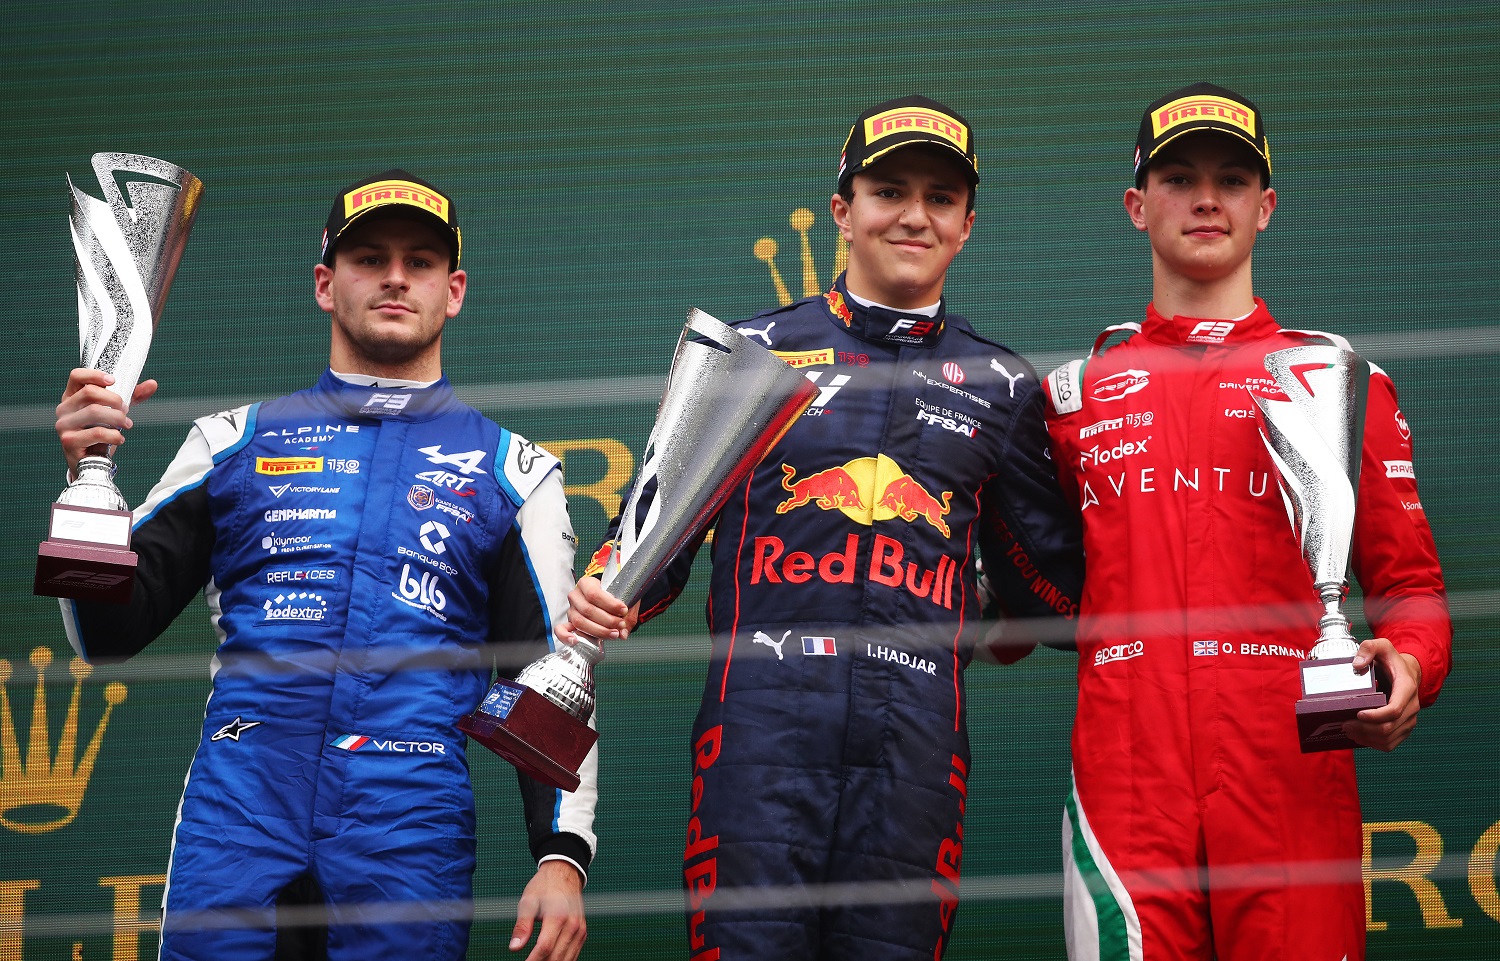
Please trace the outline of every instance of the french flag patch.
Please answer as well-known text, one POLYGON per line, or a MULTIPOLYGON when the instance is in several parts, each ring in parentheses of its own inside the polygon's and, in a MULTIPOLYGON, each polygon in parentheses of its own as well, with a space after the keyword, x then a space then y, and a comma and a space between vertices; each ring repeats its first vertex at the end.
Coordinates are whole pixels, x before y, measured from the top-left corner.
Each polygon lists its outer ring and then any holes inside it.
POLYGON ((802 636, 803 650, 805 655, 836 656, 835 638, 830 636, 802 636))
POLYGON ((329 746, 349 751, 353 751, 357 750, 366 744, 370 739, 365 736, 350 734, 345 734, 333 740, 329 746))

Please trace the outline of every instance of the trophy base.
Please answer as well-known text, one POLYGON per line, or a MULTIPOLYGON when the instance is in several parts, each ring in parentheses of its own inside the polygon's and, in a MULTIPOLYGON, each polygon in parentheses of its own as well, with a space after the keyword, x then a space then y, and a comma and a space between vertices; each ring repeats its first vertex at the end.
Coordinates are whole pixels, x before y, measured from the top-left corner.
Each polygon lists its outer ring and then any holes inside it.
POLYGON ((1359 712, 1385 706, 1388 697, 1377 688, 1376 673, 1373 668, 1362 675, 1355 674, 1350 667, 1353 657, 1303 661, 1299 664, 1304 696, 1295 706, 1301 753, 1308 753, 1355 748, 1361 746, 1345 735, 1342 728, 1344 722, 1355 718, 1359 712))
POLYGON ((135 552, 112 547, 88 545, 76 542, 49 540, 39 546, 33 590, 34 594, 123 605, 129 602, 133 589, 137 559, 135 552))
POLYGON ((458 727, 476 741, 538 781, 569 792, 575 791, 581 783, 577 771, 598 738, 598 732, 560 708, 533 689, 502 680, 495 683, 479 708, 459 719, 458 727))

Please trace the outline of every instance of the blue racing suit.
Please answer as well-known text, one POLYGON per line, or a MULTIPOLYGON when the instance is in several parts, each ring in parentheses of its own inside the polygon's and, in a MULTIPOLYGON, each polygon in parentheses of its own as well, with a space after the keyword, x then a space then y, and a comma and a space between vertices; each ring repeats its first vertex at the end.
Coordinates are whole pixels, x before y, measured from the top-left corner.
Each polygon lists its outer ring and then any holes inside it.
MULTIPOLYGON (((1051 466, 1037 374, 1021 357, 978 335, 964 319, 940 310, 933 317, 862 306, 849 296, 841 278, 830 291, 734 325, 811 378, 821 391, 810 407, 724 506, 716 520, 709 608, 714 651, 694 732, 692 804, 684 860, 691 958, 935 958, 945 949, 957 903, 969 761, 963 676, 979 637, 981 605, 973 559, 977 547, 1001 606, 1011 618, 1073 617, 1082 578, 1080 531, 1051 466), (751 898, 771 907, 747 909, 730 888, 778 888, 751 898), (830 894, 818 885, 876 885, 830 894)), ((681 554, 641 600, 642 621, 663 610, 686 584, 694 551, 681 554)), ((608 556, 609 541, 595 556, 591 572, 608 556)))
MULTIPOLYGON (((63 602, 64 620, 76 652, 89 660, 129 657, 159 635, 202 589, 219 639, 202 735, 179 810, 164 901, 162 958, 269 959, 275 950, 275 927, 226 912, 271 908, 289 885, 315 885, 330 907, 328 954, 333 959, 462 958, 466 951, 475 854, 475 816, 463 737, 454 724, 482 700, 496 665, 506 674, 547 650, 553 619, 565 610, 575 546, 556 458, 457 400, 446 378, 420 388, 328 373, 310 390, 199 419, 165 474, 136 513, 131 548, 139 554, 138 580, 129 606, 63 602)), ((531 846, 538 859, 565 858, 586 871, 592 854, 597 758, 589 756, 578 793, 566 794, 521 778, 531 846)))

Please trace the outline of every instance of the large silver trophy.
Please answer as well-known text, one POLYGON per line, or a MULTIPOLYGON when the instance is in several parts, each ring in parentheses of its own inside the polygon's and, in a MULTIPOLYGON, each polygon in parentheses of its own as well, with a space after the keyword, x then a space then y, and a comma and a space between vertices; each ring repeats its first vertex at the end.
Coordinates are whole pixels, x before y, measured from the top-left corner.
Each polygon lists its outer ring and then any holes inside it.
MULTIPOLYGON (((143 369, 156 326, 190 233, 202 193, 202 181, 177 165, 150 157, 120 153, 95 153, 91 162, 105 199, 101 202, 68 181, 73 201, 69 222, 74 247, 81 347, 80 366, 104 371, 116 377, 110 389, 121 397, 127 410, 143 369)), ((48 538, 39 548, 34 594, 123 603, 130 599, 137 556, 129 550, 131 516, 125 501, 113 482, 114 467, 107 446, 97 445, 79 462, 77 475, 53 506, 48 538)))
POLYGON ((1277 467, 1282 495, 1324 611, 1318 622, 1320 638, 1300 666, 1303 696, 1295 706, 1302 752, 1306 753, 1358 746, 1342 732, 1342 724, 1364 710, 1384 706, 1387 697, 1377 689, 1375 670, 1356 675, 1351 665, 1358 648, 1340 604, 1346 594, 1362 450, 1369 365, 1354 352, 1332 345, 1309 345, 1274 351, 1265 357, 1265 366, 1287 400, 1254 397, 1262 412, 1261 435, 1277 467))
MULTIPOLYGON (((751 472, 818 394, 813 382, 765 349, 696 307, 688 314, 636 481, 623 509, 618 549, 612 551, 601 584, 628 605, 634 605, 652 582, 685 546, 705 529, 734 488, 751 472), (648 487, 655 491, 643 515, 638 505, 648 487)), ((536 779, 571 792, 580 784, 577 771, 598 736, 588 723, 594 708, 593 666, 603 658, 602 646, 581 638, 575 647, 564 645, 521 670, 515 681, 497 680, 478 709, 460 720, 459 728, 536 779)))

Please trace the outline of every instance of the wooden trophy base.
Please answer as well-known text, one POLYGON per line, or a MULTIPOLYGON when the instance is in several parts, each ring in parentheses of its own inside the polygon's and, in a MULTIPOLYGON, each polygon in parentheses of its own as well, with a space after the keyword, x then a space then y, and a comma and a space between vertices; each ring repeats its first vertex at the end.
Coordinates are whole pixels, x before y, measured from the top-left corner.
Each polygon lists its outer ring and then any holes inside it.
POLYGON ((1314 753, 1331 750, 1349 749, 1361 746, 1345 735, 1342 728, 1343 723, 1354 718, 1361 711, 1386 706, 1387 696, 1377 688, 1376 671, 1372 668, 1363 675, 1357 675, 1342 666, 1352 663, 1353 657, 1303 661, 1299 664, 1304 695, 1295 705, 1299 740, 1302 753, 1314 753))
POLYGON ((538 781, 571 793, 580 786, 577 771, 598 738, 598 732, 557 706, 533 689, 506 681, 496 681, 480 707, 459 719, 458 727, 476 741, 538 781))
POLYGON ((67 597, 82 601, 102 601, 106 604, 127 604, 135 584, 135 552, 125 549, 130 542, 130 511, 107 511, 89 507, 70 507, 55 503, 52 507, 52 533, 36 551, 36 579, 31 585, 31 593, 51 597, 67 597), (118 542, 113 544, 76 540, 58 536, 58 529, 71 532, 79 523, 101 523, 104 534, 118 542))

